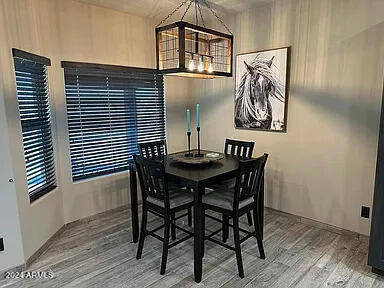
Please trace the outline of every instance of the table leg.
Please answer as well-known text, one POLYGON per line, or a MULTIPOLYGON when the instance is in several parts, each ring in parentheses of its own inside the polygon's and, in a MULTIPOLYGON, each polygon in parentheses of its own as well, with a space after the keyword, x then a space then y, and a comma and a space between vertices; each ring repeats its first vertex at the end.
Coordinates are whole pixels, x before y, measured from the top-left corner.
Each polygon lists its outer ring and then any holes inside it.
POLYGON ((132 165, 130 171, 130 183, 131 213, 132 228, 133 238, 133 242, 136 243, 138 242, 139 232, 138 208, 137 183, 136 172, 132 165))
POLYGON ((204 242, 202 229, 203 223, 203 218, 204 216, 202 210, 202 196, 204 192, 204 185, 198 184, 194 191, 194 270, 195 282, 199 283, 202 278, 202 262, 204 242))

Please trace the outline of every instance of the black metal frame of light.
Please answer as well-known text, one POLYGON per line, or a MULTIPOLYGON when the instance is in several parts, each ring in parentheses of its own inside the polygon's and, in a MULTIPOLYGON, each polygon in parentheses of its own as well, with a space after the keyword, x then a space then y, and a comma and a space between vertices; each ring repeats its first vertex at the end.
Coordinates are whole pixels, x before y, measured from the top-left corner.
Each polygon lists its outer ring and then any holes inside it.
POLYGON ((232 77, 233 67, 233 35, 228 34, 224 33, 214 30, 189 23, 183 21, 179 21, 174 23, 160 27, 155 28, 156 38, 156 60, 157 70, 161 73, 165 74, 186 73, 197 76, 200 75, 212 76, 213 79, 215 76, 222 77, 232 77), (206 71, 192 71, 188 70, 185 64, 185 52, 189 53, 185 49, 185 28, 189 28, 194 30, 198 32, 206 33, 210 34, 230 40, 230 49, 231 55, 229 64, 230 66, 230 72, 214 71, 210 72, 206 71), (160 70, 159 46, 160 44, 159 33, 162 31, 168 30, 177 27, 180 29, 178 30, 179 60, 178 58, 179 68, 163 69, 160 70))

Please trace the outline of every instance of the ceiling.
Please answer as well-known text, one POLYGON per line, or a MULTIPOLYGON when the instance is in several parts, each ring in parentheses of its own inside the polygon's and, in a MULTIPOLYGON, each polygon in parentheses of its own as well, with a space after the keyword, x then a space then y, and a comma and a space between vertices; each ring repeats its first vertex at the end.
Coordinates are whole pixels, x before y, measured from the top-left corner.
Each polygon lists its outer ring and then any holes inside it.
MULTIPOLYGON (((180 4, 184 2, 184 0, 76 0, 81 2, 103 7, 125 12, 131 14, 146 17, 158 19, 164 18, 176 8, 180 4)), ((269 2, 273 2, 273 0, 209 0, 209 2, 214 9, 222 16, 225 14, 233 14, 244 10, 255 5, 265 4, 269 2)), ((171 21, 181 20, 180 19, 187 5, 185 5, 174 14, 171 21)), ((204 11, 203 14, 205 18, 209 11, 204 11)), ((194 9, 190 9, 190 14, 193 13, 194 9)), ((202 3, 202 0, 199 2, 202 3)), ((195 15, 193 14, 188 16, 195 15)))

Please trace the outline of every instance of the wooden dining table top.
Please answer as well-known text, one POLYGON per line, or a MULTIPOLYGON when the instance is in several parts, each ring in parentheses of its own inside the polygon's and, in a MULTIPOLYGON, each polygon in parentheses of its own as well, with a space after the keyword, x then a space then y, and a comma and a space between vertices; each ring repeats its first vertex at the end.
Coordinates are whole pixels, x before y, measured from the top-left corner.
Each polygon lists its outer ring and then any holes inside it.
MULTIPOLYGON (((224 178, 235 173, 239 166, 239 160, 236 156, 228 155, 224 155, 223 159, 218 160, 210 163, 198 165, 180 163, 172 159, 172 154, 167 154, 164 158, 165 171, 167 175, 172 176, 189 181, 194 182, 209 182, 217 179, 218 178, 224 178)), ((201 153, 210 153, 215 151, 202 150, 201 153)), ((191 152, 195 153, 198 151, 193 149, 191 152)))

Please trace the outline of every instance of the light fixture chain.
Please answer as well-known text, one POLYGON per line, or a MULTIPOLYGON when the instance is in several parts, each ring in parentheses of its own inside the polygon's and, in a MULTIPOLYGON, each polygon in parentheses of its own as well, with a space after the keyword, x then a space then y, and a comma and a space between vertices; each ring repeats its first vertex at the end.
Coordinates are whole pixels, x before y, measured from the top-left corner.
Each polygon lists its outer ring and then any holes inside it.
POLYGON ((200 4, 200 1, 198 1, 198 7, 201 19, 203 26, 203 27, 207 27, 205 25, 204 18, 203 18, 200 4))
POLYGON ((194 0, 195 4, 195 20, 197 26, 198 24, 198 11, 197 4, 197 0, 194 0))
POLYGON ((181 20, 182 22, 186 14, 189 10, 190 6, 192 5, 192 1, 189 0, 190 2, 182 17, 181 20))
MULTIPOLYGON (((178 6, 177 6, 175 10, 173 11, 159 23, 156 27, 158 27, 164 23, 166 21, 176 12, 187 2, 191 0, 185 0, 185 1, 178 6)), ((189 5, 183 16, 183 19, 184 17, 190 6, 191 5, 189 5)))
POLYGON ((207 1, 206 0, 202 0, 205 4, 207 7, 217 19, 225 28, 229 33, 229 34, 233 35, 233 34, 227 26, 216 13, 211 7, 207 1))

